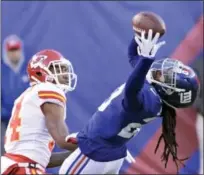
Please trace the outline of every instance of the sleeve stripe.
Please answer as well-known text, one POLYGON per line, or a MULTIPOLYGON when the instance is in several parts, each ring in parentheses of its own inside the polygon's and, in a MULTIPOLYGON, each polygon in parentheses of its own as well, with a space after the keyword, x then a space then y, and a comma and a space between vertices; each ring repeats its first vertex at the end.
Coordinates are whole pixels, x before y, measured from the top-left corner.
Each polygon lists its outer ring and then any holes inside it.
POLYGON ((40 95, 38 96, 42 99, 56 99, 63 103, 67 102, 66 101, 60 97, 59 96, 51 95, 47 94, 49 95, 40 95))
POLYGON ((56 99, 64 103, 66 103, 66 98, 61 95, 58 93, 51 91, 40 91, 39 93, 38 91, 38 96, 43 99, 47 99, 52 98, 56 99))
POLYGON ((42 94, 55 94, 63 97, 64 98, 60 93, 53 91, 40 91, 37 93, 42 94))

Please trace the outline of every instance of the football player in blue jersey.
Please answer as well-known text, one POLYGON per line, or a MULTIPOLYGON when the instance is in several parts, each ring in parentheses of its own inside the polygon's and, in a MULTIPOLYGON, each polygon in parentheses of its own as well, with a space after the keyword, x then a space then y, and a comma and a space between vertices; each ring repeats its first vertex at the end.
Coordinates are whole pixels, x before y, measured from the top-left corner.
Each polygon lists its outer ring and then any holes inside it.
POLYGON ((176 115, 175 108, 182 108, 190 106, 195 100, 198 92, 199 86, 195 72, 189 67, 176 60, 167 58, 165 59, 155 61, 155 56, 160 47, 166 43, 164 41, 158 42, 159 36, 158 32, 153 38, 152 30, 149 30, 147 38, 145 38, 145 32, 143 31, 140 36, 136 36, 135 39, 137 46, 136 50, 139 57, 136 63, 132 64, 134 68, 126 83, 121 86, 115 91, 111 95, 99 108, 84 128, 77 134, 77 140, 79 148, 74 151, 63 163, 58 174, 117 174, 126 156, 127 152, 126 143, 139 131, 142 126, 157 117, 162 117, 162 133, 156 146, 155 152, 156 152, 162 139, 164 140, 165 145, 162 160, 164 160, 166 166, 170 154, 172 155, 175 162, 180 161, 177 156, 177 148, 175 128, 176 126, 176 115))

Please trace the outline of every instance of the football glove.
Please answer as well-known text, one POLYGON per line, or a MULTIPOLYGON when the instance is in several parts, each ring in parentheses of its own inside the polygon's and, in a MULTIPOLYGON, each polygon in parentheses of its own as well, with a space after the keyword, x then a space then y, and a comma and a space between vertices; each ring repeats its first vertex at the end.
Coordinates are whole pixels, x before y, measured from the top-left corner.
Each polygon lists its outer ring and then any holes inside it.
POLYGON ((145 31, 142 31, 141 33, 141 37, 136 34, 135 36, 135 40, 138 45, 137 49, 138 53, 138 55, 140 55, 147 58, 152 58, 153 60, 158 50, 161 46, 165 44, 165 41, 158 42, 158 40, 160 35, 158 32, 153 38, 153 32, 151 28, 148 32, 148 35, 146 39, 145 36, 145 31))

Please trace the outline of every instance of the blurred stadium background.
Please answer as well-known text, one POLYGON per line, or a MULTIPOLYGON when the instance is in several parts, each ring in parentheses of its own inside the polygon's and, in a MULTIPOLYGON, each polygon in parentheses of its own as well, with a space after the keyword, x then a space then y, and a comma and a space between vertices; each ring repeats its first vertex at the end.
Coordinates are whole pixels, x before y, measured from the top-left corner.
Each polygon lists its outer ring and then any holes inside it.
MULTIPOLYGON (((165 20, 167 28, 167 32, 163 38, 168 43, 158 52, 158 58, 169 56, 179 59, 195 68, 199 75, 202 85, 198 100, 193 108, 178 111, 177 139, 179 143, 179 153, 180 157, 190 157, 185 163, 187 167, 181 167, 179 173, 184 174, 198 174, 200 165, 200 155, 199 144, 196 132, 196 120, 199 112, 203 116, 203 15, 203 2, 199 1, 155 2, 151 1, 137 2, 120 1, 116 2, 72 1, 40 1, 42 2, 33 1, 9 2, 3 1, 1 8, 2 19, 1 30, 2 53, 1 74, 2 87, 1 94, 1 111, 2 123, 1 130, 5 126, 9 118, 13 101, 28 85, 26 77, 25 66, 28 60, 33 54, 42 49, 51 48, 58 50, 64 54, 73 64, 78 77, 78 85, 75 91, 68 95, 67 123, 71 132, 75 132, 81 129, 97 108, 110 94, 114 89, 124 82, 131 70, 128 62, 127 51, 128 44, 133 35, 131 23, 131 19, 134 14, 140 11, 152 11, 160 15, 165 20), (23 44, 19 47, 22 51, 25 59, 17 71, 8 66, 8 63, 5 58, 9 50, 9 46, 5 45, 4 40, 13 33, 22 39, 23 44)), ((167 168, 165 169, 159 155, 154 155, 154 149, 160 132, 161 120, 158 119, 145 126, 141 131, 128 145, 130 151, 133 157, 135 157, 136 163, 130 164, 125 161, 120 173, 175 173, 176 170, 171 160, 167 168)), ((56 173, 58 168, 48 170, 49 172, 56 173)), ((60 151, 56 146, 55 151, 60 151)))

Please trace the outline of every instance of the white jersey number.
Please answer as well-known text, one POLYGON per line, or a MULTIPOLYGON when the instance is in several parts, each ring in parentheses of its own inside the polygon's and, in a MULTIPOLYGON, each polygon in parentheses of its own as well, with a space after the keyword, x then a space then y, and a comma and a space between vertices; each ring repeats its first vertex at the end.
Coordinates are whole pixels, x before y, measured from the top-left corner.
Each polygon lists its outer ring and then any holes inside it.
POLYGON ((32 88, 30 88, 24 92, 23 93, 16 101, 14 104, 13 110, 12 111, 12 115, 8 125, 5 137, 5 144, 6 144, 17 141, 20 139, 20 131, 22 123, 22 119, 20 113, 20 112, 22 108, 22 104, 25 97, 28 92, 31 91, 32 88))
POLYGON ((136 135, 140 130, 142 125, 139 123, 131 123, 129 124, 121 130, 118 134, 118 136, 129 139, 130 138, 136 135))
POLYGON ((192 91, 187 91, 189 92, 180 93, 180 103, 184 104, 189 103, 192 101, 192 91))
POLYGON ((119 87, 111 94, 109 98, 104 101, 98 108, 98 110, 102 112, 103 111, 106 109, 113 99, 114 99, 119 96, 122 92, 125 86, 125 83, 123 84, 119 87))

